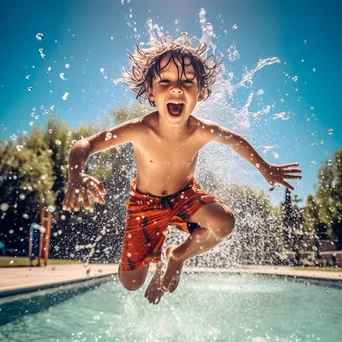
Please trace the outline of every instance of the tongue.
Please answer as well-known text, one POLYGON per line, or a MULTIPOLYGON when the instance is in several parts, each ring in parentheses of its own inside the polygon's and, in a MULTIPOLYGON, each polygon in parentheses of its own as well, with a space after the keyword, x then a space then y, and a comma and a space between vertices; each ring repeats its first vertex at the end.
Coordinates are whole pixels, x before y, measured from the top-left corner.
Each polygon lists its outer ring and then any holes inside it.
POLYGON ((177 104, 169 103, 168 106, 168 108, 171 114, 175 115, 179 115, 181 113, 182 109, 182 104, 177 104))

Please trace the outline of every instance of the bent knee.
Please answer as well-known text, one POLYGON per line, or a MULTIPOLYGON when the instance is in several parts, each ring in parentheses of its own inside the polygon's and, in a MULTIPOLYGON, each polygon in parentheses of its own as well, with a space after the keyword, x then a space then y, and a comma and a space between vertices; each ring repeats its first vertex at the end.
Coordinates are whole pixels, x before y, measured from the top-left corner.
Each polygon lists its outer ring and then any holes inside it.
POLYGON ((139 289, 144 284, 148 268, 146 269, 141 269, 133 271, 123 271, 119 270, 118 276, 121 283, 126 290, 131 291, 135 291, 139 289))
POLYGON ((121 281, 121 278, 120 281, 124 288, 129 291, 135 291, 139 289, 143 284, 143 282, 139 283, 138 282, 134 282, 134 280, 130 281, 121 281))
POLYGON ((217 222, 217 226, 215 230, 215 233, 219 239, 223 239, 230 235, 234 229, 235 225, 235 218, 233 212, 229 209, 230 210, 226 210, 226 212, 224 216, 220 218, 221 219, 217 222))

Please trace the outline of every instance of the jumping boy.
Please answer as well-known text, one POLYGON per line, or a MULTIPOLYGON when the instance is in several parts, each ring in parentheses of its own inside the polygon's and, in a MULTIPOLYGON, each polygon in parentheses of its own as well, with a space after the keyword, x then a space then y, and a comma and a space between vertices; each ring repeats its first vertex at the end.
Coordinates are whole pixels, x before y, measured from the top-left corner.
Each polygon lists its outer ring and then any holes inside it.
POLYGON ((63 203, 63 209, 78 211, 82 200, 86 211, 91 206, 89 196, 99 203, 104 204, 106 191, 98 180, 84 173, 84 167, 89 157, 93 154, 129 142, 133 144, 138 176, 132 180, 128 199, 126 203, 127 213, 119 275, 120 281, 125 288, 132 291, 139 289, 144 283, 150 263, 158 263, 155 272, 145 292, 145 296, 150 302, 155 304, 159 302, 164 292, 174 292, 178 285, 184 262, 188 259, 211 249, 225 239, 234 230, 234 216, 230 208, 219 199, 204 192, 193 177, 200 149, 210 142, 214 141, 227 145, 255 166, 270 184, 280 184, 292 190, 295 189, 285 180, 301 178, 297 163, 282 165, 268 164, 243 137, 215 123, 195 117, 192 113, 197 102, 204 100, 209 96, 220 64, 202 57, 207 47, 201 43, 197 49, 192 48, 189 43, 180 43, 176 41, 155 42, 148 50, 137 47, 136 53, 130 56, 130 71, 126 71, 123 76, 126 83, 137 93, 137 97, 147 98, 156 111, 138 119, 129 121, 79 141, 73 146, 69 160, 68 188, 63 203), (178 229, 189 234, 187 240, 179 246, 169 246, 166 250, 167 267, 164 273, 161 267, 161 251, 166 235, 168 225, 173 225, 178 229))

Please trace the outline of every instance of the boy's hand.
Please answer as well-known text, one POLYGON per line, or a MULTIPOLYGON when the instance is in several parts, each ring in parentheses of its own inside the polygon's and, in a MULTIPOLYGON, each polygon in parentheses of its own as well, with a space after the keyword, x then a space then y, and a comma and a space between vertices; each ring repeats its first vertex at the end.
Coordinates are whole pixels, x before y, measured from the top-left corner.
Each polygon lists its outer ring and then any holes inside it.
MULTIPOLYGON (((299 166, 299 163, 292 163, 288 164, 282 165, 267 164, 265 168, 261 172, 264 177, 268 183, 272 185, 272 187, 276 184, 280 184, 291 190, 294 190, 294 187, 289 184, 284 180, 287 179, 301 179, 302 177, 303 176, 293 175, 295 173, 301 173, 302 171, 301 169, 295 168, 291 168, 294 167, 299 166)), ((273 188, 270 189, 271 190, 273 190, 273 188)))
POLYGON ((101 182, 90 176, 85 174, 80 174, 79 176, 74 178, 69 182, 68 187, 65 193, 65 197, 62 203, 63 209, 69 211, 73 209, 74 211, 78 211, 80 208, 79 200, 83 201, 83 206, 87 211, 91 206, 89 198, 89 194, 93 199, 94 201, 101 204, 105 204, 105 200, 103 196, 107 193, 104 188, 101 182))

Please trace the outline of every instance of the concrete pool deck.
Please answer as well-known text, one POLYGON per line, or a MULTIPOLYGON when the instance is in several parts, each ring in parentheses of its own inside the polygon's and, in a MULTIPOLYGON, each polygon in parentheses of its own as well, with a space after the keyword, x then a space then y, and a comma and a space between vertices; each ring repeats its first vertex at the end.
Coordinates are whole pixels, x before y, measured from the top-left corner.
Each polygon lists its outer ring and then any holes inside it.
MULTIPOLYGON (((58 264, 56 265, 49 265, 45 267, 0 267, 0 297, 38 290, 48 287, 56 287, 68 283, 87 281, 96 278, 107 277, 118 272, 118 264, 90 264, 86 267, 82 264, 58 264)), ((284 266, 262 266, 257 265, 253 266, 242 266, 238 268, 216 268, 184 267, 184 272, 215 273, 260 274, 265 275, 286 276, 300 278, 310 280, 321 280, 342 283, 342 272, 316 271, 299 270, 284 266)))

